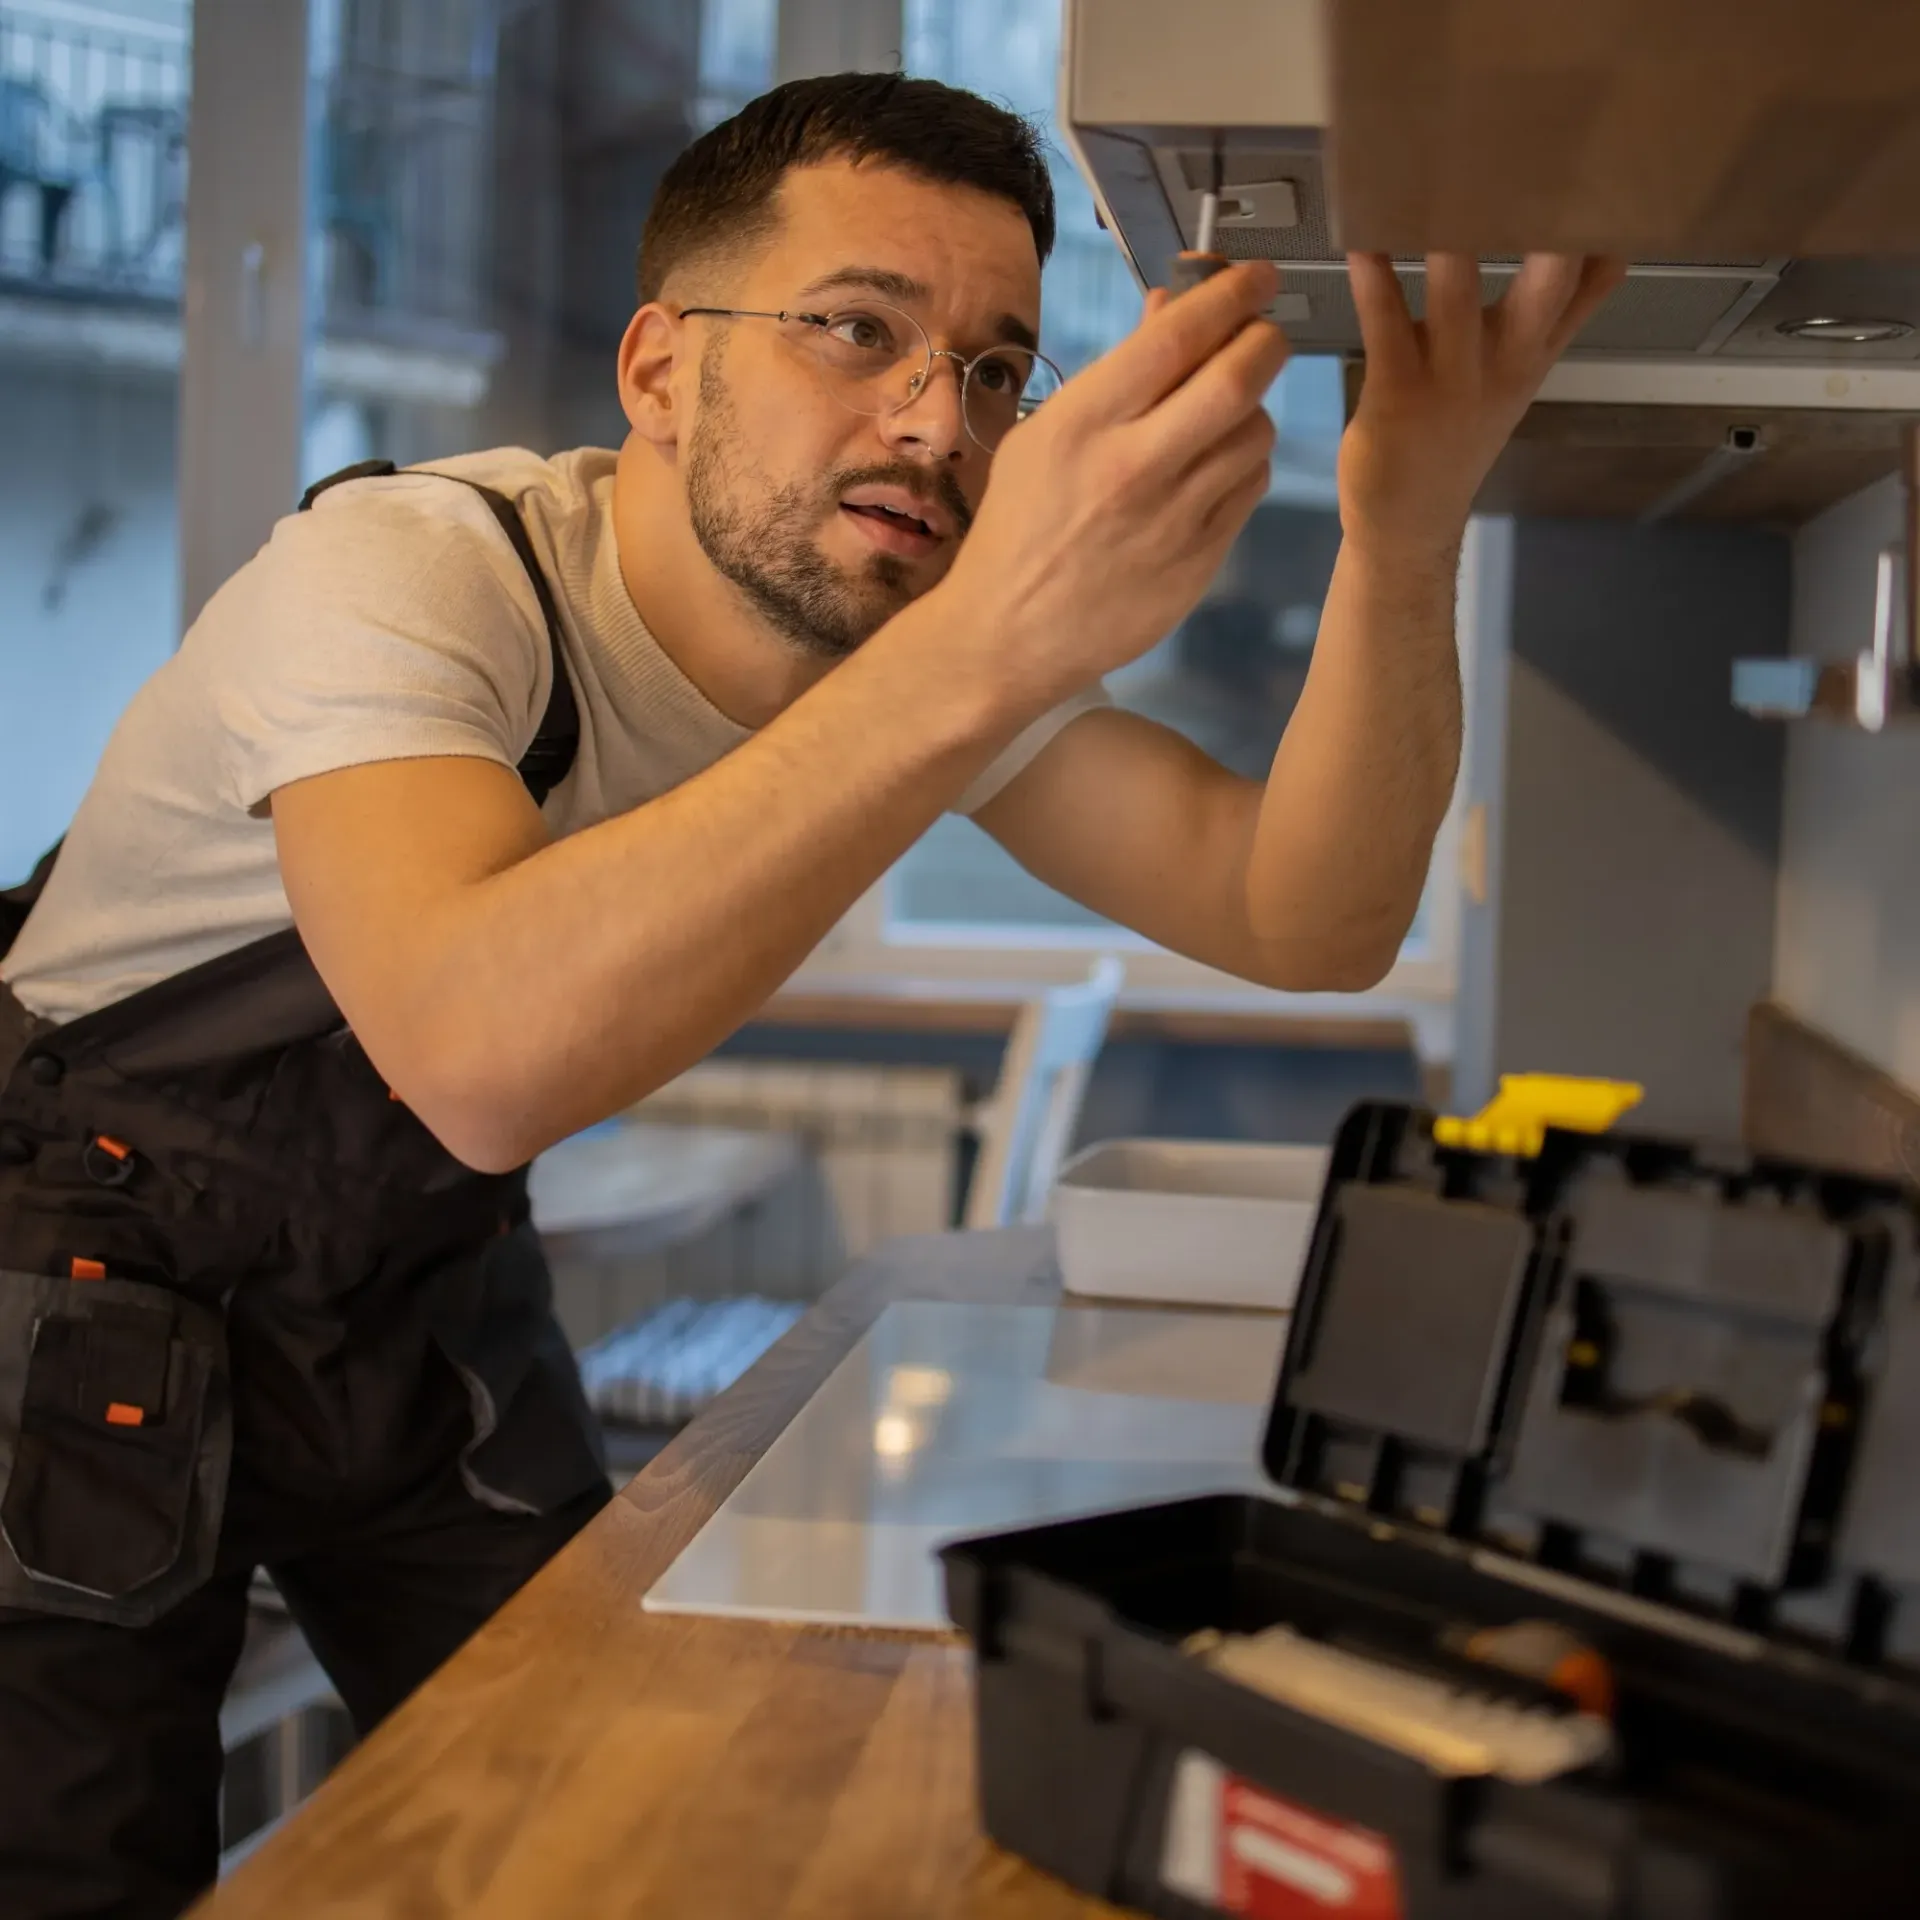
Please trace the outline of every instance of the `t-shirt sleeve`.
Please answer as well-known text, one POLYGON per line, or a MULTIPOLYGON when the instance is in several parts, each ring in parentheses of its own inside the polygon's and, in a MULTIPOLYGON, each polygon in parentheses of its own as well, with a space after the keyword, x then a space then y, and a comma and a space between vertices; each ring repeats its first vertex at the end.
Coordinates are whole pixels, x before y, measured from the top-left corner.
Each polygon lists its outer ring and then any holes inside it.
POLYGON ((436 500, 421 497, 420 482, 406 477, 359 487, 280 523, 267 547, 211 600, 185 644, 218 711, 230 792, 237 805, 252 811, 284 784, 355 765, 419 757, 474 757, 514 767, 534 732, 552 671, 538 603, 516 556, 478 497, 439 481, 436 500))
POLYGON ((993 799, 1035 760, 1069 723, 1087 713, 1111 706, 1113 701, 1103 683, 1097 683, 1051 710, 1023 732, 973 782, 954 805, 953 812, 970 815, 993 799))

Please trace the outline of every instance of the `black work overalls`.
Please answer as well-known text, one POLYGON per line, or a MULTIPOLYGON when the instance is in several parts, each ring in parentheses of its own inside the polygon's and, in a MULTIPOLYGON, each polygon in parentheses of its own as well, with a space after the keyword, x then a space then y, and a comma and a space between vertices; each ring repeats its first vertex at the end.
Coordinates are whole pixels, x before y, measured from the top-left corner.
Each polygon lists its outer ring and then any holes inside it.
MULTIPOLYGON (((525 1174, 479 1175, 455 1161, 381 1082, 290 928, 61 1026, 37 1020, 0 984, 0 1914, 172 1914, 211 1876, 217 1844, 218 1706, 243 1633, 251 1568, 267 1564, 363 1729, 416 1684, 608 1497, 603 1461, 528 1216, 525 1174)), ((554 697, 520 774, 538 802, 567 771, 579 731, 551 595, 512 503, 481 488, 539 589, 553 650, 554 697)), ((51 854, 26 887, 0 899, 0 954, 46 880, 51 854)))

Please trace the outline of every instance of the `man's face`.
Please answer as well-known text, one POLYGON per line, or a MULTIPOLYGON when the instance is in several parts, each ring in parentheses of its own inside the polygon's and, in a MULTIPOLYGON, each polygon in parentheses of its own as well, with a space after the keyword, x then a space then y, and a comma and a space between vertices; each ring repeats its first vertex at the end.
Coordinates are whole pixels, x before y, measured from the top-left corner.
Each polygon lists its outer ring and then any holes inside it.
MULTIPOLYGON (((854 411, 825 382, 808 329, 771 320, 694 317, 685 322, 697 353, 697 390, 683 468, 691 527, 708 559, 787 641, 816 656, 841 657, 945 575, 985 487, 991 456, 965 429, 959 370, 940 358, 918 394, 879 415, 854 411)), ((825 313, 885 304, 911 315, 933 343, 966 357, 1038 335, 1040 273, 1030 230, 1019 208, 975 190, 934 185, 898 168, 833 162, 789 173, 780 194, 781 223, 775 240, 709 287, 690 274, 669 299, 676 308, 706 305, 825 313)))

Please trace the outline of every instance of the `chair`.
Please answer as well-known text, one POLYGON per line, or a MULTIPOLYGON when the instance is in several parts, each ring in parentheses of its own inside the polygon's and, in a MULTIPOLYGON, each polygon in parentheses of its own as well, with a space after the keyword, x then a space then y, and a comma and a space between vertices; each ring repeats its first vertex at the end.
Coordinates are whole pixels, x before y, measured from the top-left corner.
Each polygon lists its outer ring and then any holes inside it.
POLYGON ((1051 1188, 1070 1146, 1094 1064, 1125 976, 1121 961, 1103 956, 1084 983, 1051 991, 1024 1006, 1015 1023, 995 1092, 975 1113, 982 1144, 968 1193, 964 1224, 970 1229, 1037 1223, 1044 1218, 1051 1188))
POLYGON ((798 1145, 786 1134, 720 1126, 672 1126, 622 1116, 565 1140, 538 1157, 530 1173, 529 1196, 535 1225, 546 1239, 609 1232, 620 1235, 620 1250, 628 1255, 691 1238, 786 1175, 798 1163, 798 1145))

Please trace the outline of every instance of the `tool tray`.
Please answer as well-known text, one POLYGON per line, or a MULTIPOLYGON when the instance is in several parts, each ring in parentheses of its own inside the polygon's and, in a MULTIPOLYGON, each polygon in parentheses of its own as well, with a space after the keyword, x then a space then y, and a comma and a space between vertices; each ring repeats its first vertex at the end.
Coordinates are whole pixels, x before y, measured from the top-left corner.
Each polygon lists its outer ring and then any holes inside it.
MULTIPOLYGON (((958 1542, 943 1550, 950 1613, 976 1647, 980 1800, 989 1835, 1081 1889, 1174 1920, 1225 1914, 1389 1920, 1743 1920, 1920 1914, 1920 1195, 1890 1184, 1651 1137, 1551 1130, 1530 1158, 1436 1145, 1431 1114, 1377 1102, 1352 1112, 1336 1140, 1262 1451, 1275 1496, 1193 1499, 958 1542), (1533 1784, 1443 1770, 1217 1672, 1182 1646, 1189 1634, 1275 1627, 1376 1650, 1446 1680, 1445 1636, 1522 1621, 1553 1621, 1603 1656, 1615 1689, 1610 1757, 1533 1784)), ((1456 1661, 1464 1689, 1486 1672, 1456 1661)))

